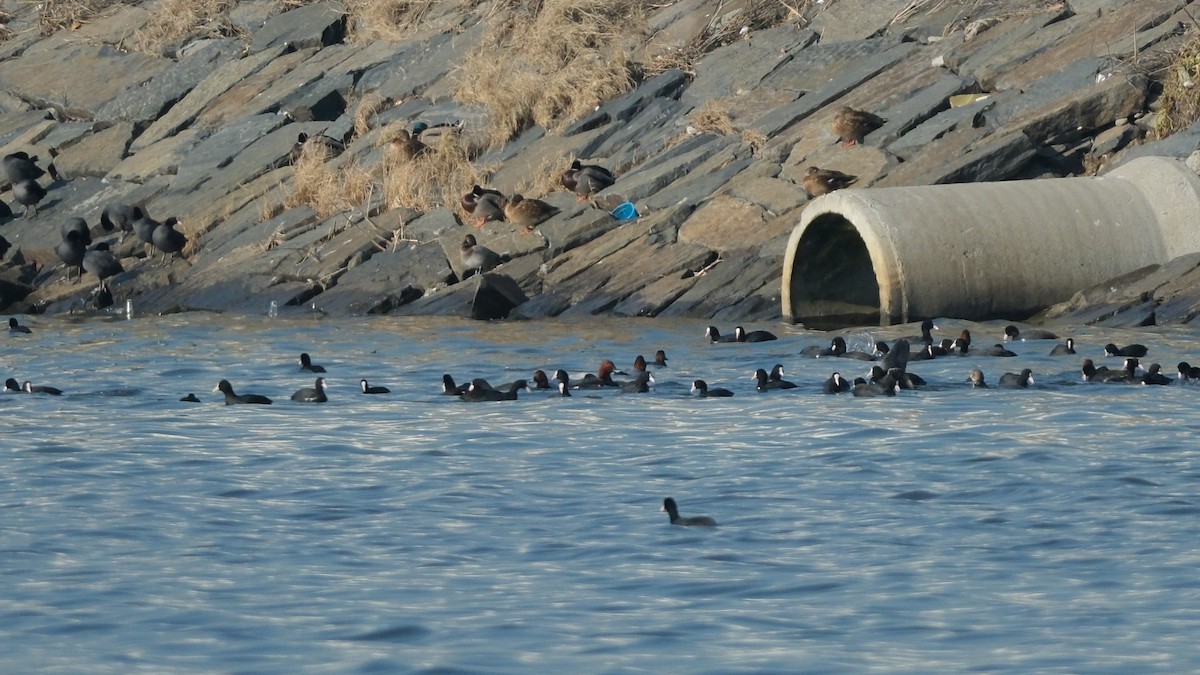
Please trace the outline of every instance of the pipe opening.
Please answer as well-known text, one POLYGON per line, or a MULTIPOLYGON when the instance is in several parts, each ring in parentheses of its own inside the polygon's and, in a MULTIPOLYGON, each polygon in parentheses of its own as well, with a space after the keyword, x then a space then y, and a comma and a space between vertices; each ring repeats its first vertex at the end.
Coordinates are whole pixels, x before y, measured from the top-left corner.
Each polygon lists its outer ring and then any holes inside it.
POLYGON ((839 213, 826 213, 814 218, 805 229, 794 256, 790 290, 792 317, 809 328, 824 330, 879 323, 881 319, 880 290, 874 269, 865 243, 854 226, 839 213))

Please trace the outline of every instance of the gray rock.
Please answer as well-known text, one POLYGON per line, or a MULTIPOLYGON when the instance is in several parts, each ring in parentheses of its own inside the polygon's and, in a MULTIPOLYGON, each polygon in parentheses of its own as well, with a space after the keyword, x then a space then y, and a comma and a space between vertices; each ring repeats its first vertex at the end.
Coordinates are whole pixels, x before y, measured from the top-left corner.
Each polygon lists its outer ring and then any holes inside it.
POLYGON ((376 253, 368 260, 351 268, 337 280, 337 284, 319 297, 318 304, 331 313, 365 314, 370 313, 387 313, 416 300, 425 294, 426 290, 447 288, 456 278, 443 251, 437 241, 423 244, 416 244, 376 253))
POLYGON ((347 17, 345 6, 340 3, 326 2, 320 2, 301 6, 268 19, 261 29, 255 32, 249 46, 249 52, 254 53, 282 48, 301 49, 327 46, 342 42, 345 38, 347 17))
POLYGON ((400 307, 394 312, 401 315, 427 315, 457 316, 482 320, 516 318, 516 310, 525 304, 527 299, 517 283, 505 275, 493 272, 471 277, 468 281, 456 285, 445 291, 425 296, 414 302, 400 307))
POLYGON ((163 139, 174 134, 195 119, 213 101, 245 78, 263 68, 284 52, 284 48, 280 47, 261 51, 250 56, 223 64, 206 77, 163 115, 153 122, 131 145, 131 151, 138 152, 163 139))
POLYGON ((200 48, 187 54, 165 70, 143 83, 127 86, 114 97, 97 108, 95 116, 96 121, 125 121, 146 123, 157 119, 216 69, 240 56, 242 48, 239 41, 232 39, 208 41, 200 48))
POLYGON ((100 108, 116 97, 123 89, 143 83, 163 72, 170 66, 170 60, 142 53, 120 51, 108 45, 79 42, 65 42, 55 49, 26 54, 18 58, 0 61, 0 87, 42 107, 53 107, 74 118, 92 119, 100 108), (87 68, 79 67, 86 62, 87 68))
POLYGON ((89 176, 102 177, 106 175, 123 160, 126 150, 134 135, 134 125, 130 122, 122 122, 108 127, 61 151, 55 159, 54 164, 61 176, 68 177, 89 176))
POLYGON ((936 79, 933 83, 914 92, 897 105, 889 106, 886 111, 886 123, 865 138, 866 144, 876 146, 888 146, 902 136, 939 113, 950 109, 949 98, 954 95, 977 90, 978 85, 972 80, 948 74, 944 74, 936 79))
POLYGON ((601 105, 597 111, 565 129, 563 135, 570 136, 584 132, 612 122, 625 122, 633 118, 655 99, 660 98, 677 99, 688 85, 688 75, 677 69, 671 69, 642 82, 635 90, 614 100, 601 105))
POLYGON ((1026 135, 1020 131, 992 135, 979 128, 952 132, 928 145, 926 149, 892 171, 875 184, 880 187, 1003 180, 1017 176, 1036 154, 1036 149, 1026 135))
POLYGON ((907 161, 931 143, 952 131, 980 127, 984 125, 984 114, 1001 101, 1016 94, 1016 92, 1001 92, 967 105, 942 111, 918 125, 888 145, 889 152, 907 161))
POLYGON ((1105 59, 1087 59, 1072 64, 1060 72, 1037 81, 1026 89, 1024 93, 999 104, 988 115, 988 119, 1004 130, 1021 130, 1036 142, 1052 144, 1064 138, 1078 138, 1082 132, 1107 127, 1113 120, 1130 115, 1142 109, 1147 81, 1141 74, 1117 72, 1105 59))
POLYGON ((869 79, 873 78, 888 68, 911 55, 918 47, 913 43, 901 43, 889 49, 874 53, 856 61, 818 88, 811 91, 792 103, 771 111, 754 121, 754 127, 768 137, 775 136, 795 123, 808 117, 869 79))
POLYGON ((212 183, 207 189, 215 189, 223 193, 231 186, 243 184, 271 170, 282 157, 286 157, 295 142, 295 135, 280 129, 288 122, 284 116, 264 113, 219 130, 193 147, 180 161, 176 178, 171 191, 183 193, 192 191, 207 183, 212 183))
MULTIPOLYGON (((698 316, 711 317, 725 308, 744 301, 765 285, 771 284, 778 289, 782 274, 780 258, 761 258, 755 252, 742 254, 727 253, 719 263, 708 268, 689 289, 661 312, 659 316, 698 316)), ((778 301, 774 310, 778 313, 780 309, 778 301)))
POLYGON ((696 108, 713 99, 742 95, 753 90, 774 71, 804 67, 792 61, 799 58, 803 62, 810 53, 805 49, 822 38, 818 32, 811 30, 797 31, 790 26, 782 26, 753 32, 746 39, 736 41, 707 55, 695 65, 696 76, 679 99, 688 108, 696 108))

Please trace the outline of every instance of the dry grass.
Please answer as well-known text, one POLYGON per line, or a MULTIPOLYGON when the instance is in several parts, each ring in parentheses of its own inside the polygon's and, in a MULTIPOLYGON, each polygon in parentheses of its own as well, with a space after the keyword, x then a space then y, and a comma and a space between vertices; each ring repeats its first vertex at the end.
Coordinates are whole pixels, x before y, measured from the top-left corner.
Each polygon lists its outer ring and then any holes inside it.
POLYGON ((242 36, 243 31, 229 20, 228 12, 238 4, 236 0, 161 0, 152 7, 148 22, 136 32, 129 44, 131 49, 142 51, 160 51, 166 46, 190 37, 219 37, 242 36))
POLYGON ((695 63, 708 53, 742 38, 743 30, 750 31, 761 30, 779 25, 787 21, 805 23, 815 4, 815 0, 797 0, 793 3, 780 0, 749 0, 744 9, 736 12, 715 13, 709 23, 686 44, 666 46, 660 51, 651 55, 643 67, 648 74, 656 74, 675 68, 690 74, 695 75, 695 63))
POLYGON ((120 0, 44 0, 38 4, 37 13, 40 32, 44 37, 64 28, 75 30, 85 22, 105 9, 115 5, 121 4, 120 0))
POLYGON ((354 135, 356 138, 366 135, 372 128, 371 123, 375 114, 387 104, 384 98, 376 92, 372 91, 364 95, 358 104, 354 118, 354 135))
POLYGON ((351 0, 347 6, 351 19, 350 30, 356 39, 362 41, 384 40, 391 41, 398 41, 411 36, 419 29, 429 12, 436 4, 433 0, 351 0))
POLYGON ((699 132, 709 132, 721 135, 730 135, 738 132, 729 113, 728 105, 720 99, 709 99, 695 113, 692 119, 691 126, 699 132))
POLYGON ((1165 75, 1162 79, 1162 93, 1159 101, 1160 107, 1156 116, 1152 133, 1154 139, 1161 139, 1189 126, 1200 119, 1200 33, 1193 27, 1191 37, 1165 65, 1165 75))
POLYGON ((544 158, 530 175, 516 186, 514 192, 528 196, 544 196, 552 192, 565 189, 561 182, 562 175, 570 166, 575 157, 562 155, 544 158))
POLYGON ((534 123, 554 131, 594 110, 597 105, 633 88, 636 66, 628 56, 645 31, 644 3, 633 0, 546 0, 524 8, 506 8, 494 17, 480 44, 459 66, 456 99, 463 104, 481 106, 489 111, 491 126, 486 135, 490 144, 500 145, 534 123))
POLYGON ((345 211, 360 205, 370 196, 374 182, 371 174, 352 160, 341 166, 330 166, 328 150, 319 143, 307 143, 296 163, 293 178, 293 191, 284 205, 289 208, 305 204, 311 205, 320 217, 325 218, 339 211, 345 211))
MULTIPOLYGON (((397 152, 386 150, 381 179, 385 204, 390 208, 404 207, 423 212, 427 212, 442 206, 455 210, 461 195, 469 191, 473 184, 485 182, 488 172, 478 168, 470 161, 471 149, 461 136, 448 134, 443 136, 424 153, 410 160, 404 158, 397 152)), ((380 134, 383 144, 389 145, 403 127, 394 125, 380 134)))

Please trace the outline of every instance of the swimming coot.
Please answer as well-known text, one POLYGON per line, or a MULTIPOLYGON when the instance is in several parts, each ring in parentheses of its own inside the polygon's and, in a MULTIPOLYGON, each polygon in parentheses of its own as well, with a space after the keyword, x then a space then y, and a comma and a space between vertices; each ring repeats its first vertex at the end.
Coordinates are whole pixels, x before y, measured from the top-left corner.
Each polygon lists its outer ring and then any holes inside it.
POLYGON ((327 370, 322 366, 312 363, 309 353, 301 353, 299 362, 300 366, 300 370, 318 373, 323 373, 327 370))
POLYGON ((327 387, 326 380, 322 377, 317 377, 313 388, 304 388, 297 390, 291 397, 292 401, 322 403, 328 400, 325 392, 327 387))
POLYGON ((709 388, 706 382, 701 379, 694 380, 690 392, 699 392, 699 397, 731 397, 735 394, 729 389, 719 387, 709 388))
POLYGON ((1148 351, 1146 346, 1139 344, 1132 344, 1119 348, 1113 343, 1105 344, 1105 355, 1110 356, 1135 357, 1139 358, 1147 355, 1148 351))
POLYGON ((717 526, 718 524, 713 518, 706 516, 680 517, 677 505, 673 498, 668 497, 664 499, 661 511, 668 512, 671 525, 688 526, 697 526, 708 527, 717 526))
POLYGON ((363 394, 380 394, 391 393, 388 388, 381 386, 371 386, 365 378, 360 381, 360 387, 363 394))
POLYGON ((59 389, 55 387, 42 385, 34 385, 29 381, 25 381, 23 384, 23 389, 26 393, 37 394, 44 394, 56 396, 60 396, 63 392, 59 389))
POLYGON ((999 386, 1003 388, 1027 388, 1034 383, 1031 370, 1027 368, 1018 373, 1006 373, 999 378, 999 386))
POLYGON ((226 405, 239 404, 271 404, 272 400, 265 396, 254 394, 249 394, 239 395, 235 393, 229 381, 225 379, 221 379, 214 391, 221 392, 224 396, 226 405))

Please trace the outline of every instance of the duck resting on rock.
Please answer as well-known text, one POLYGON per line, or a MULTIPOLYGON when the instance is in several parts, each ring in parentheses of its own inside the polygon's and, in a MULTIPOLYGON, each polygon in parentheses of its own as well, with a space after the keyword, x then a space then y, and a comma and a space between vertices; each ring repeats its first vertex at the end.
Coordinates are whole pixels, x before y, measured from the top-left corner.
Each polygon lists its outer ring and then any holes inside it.
POLYGON ((578 201, 585 201, 596 193, 609 187, 615 183, 616 177, 612 172, 601 166, 593 164, 583 165, 580 160, 575 159, 568 170, 564 171, 560 179, 563 186, 578 195, 578 201))
POLYGON ((833 130, 846 148, 862 142, 864 136, 884 125, 886 120, 873 113, 853 108, 849 106, 844 105, 839 108, 833 119, 833 130))
POLYGON ((823 169, 811 165, 806 171, 803 181, 803 187, 813 198, 844 188, 848 187, 857 181, 857 176, 851 175, 833 169, 823 169))

